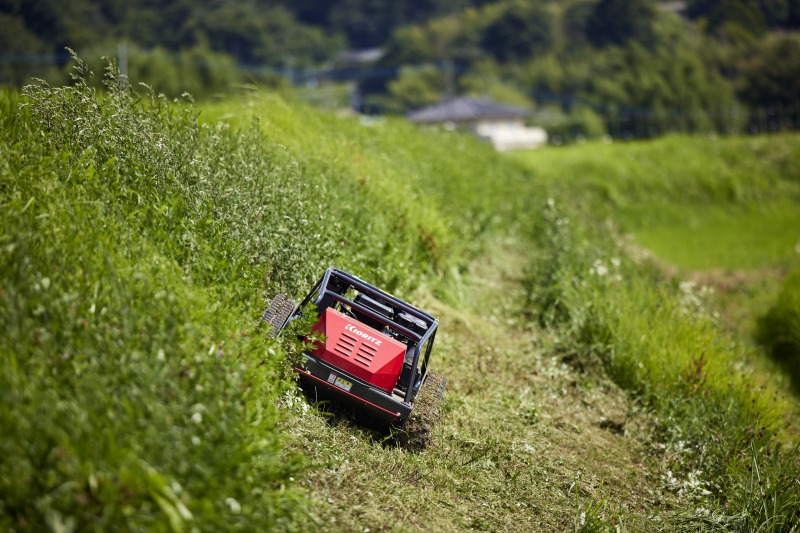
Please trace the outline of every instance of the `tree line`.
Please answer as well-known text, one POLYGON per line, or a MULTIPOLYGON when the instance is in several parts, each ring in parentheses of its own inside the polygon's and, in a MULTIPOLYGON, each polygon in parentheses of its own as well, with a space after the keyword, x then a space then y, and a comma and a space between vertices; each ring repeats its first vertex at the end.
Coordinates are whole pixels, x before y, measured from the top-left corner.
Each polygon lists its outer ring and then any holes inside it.
POLYGON ((67 45, 91 61, 101 53, 123 59, 132 79, 145 81, 166 95, 188 91, 196 95, 227 91, 243 78, 279 84, 292 72, 295 79, 323 79, 345 49, 381 48, 383 54, 372 63, 354 65, 362 109, 398 114, 457 93, 491 97, 498 101, 537 108, 538 120, 570 125, 573 134, 590 136, 610 131, 616 125, 638 136, 659 134, 668 131, 737 131, 797 125, 800 69, 800 0, 688 0, 679 14, 665 8, 676 4, 644 0, 221 0, 202 2, 183 0, 0 0, 0 83, 21 85, 34 76, 63 80, 67 45))
POLYGON ((364 101, 398 111, 434 102, 444 93, 486 95, 508 103, 537 106, 542 112, 540 120, 573 125, 564 135, 596 136, 616 128, 621 135, 648 136, 671 131, 712 132, 762 131, 797 126, 800 106, 800 33, 800 2, 796 0, 697 0, 686 2, 683 14, 666 11, 660 3, 644 0, 577 0, 569 1, 498 2, 470 8, 420 24, 403 26, 395 30, 385 47, 382 65, 424 65, 401 68, 396 77, 364 82, 364 101))

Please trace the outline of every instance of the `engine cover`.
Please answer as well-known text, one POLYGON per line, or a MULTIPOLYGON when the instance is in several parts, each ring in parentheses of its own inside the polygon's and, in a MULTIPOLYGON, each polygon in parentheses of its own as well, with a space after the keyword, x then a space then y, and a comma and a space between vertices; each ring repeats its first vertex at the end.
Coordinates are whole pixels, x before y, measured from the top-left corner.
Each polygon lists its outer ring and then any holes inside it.
POLYGON ((383 334, 372 328, 332 308, 326 308, 310 331, 323 334, 326 339, 324 343, 318 343, 311 352, 315 356, 390 393, 395 386, 401 373, 406 348, 404 344, 383 334))

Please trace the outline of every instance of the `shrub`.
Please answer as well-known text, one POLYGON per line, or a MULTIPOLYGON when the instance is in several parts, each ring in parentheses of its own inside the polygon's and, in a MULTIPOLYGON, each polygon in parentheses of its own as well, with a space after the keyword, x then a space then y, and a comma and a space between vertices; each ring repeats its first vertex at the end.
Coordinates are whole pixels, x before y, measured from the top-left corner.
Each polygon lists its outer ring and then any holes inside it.
POLYGON ((290 163, 272 155, 259 134, 201 127, 191 105, 170 103, 152 93, 136 94, 118 83, 118 73, 110 70, 105 97, 94 94, 86 67, 79 61, 73 86, 56 88, 43 83, 25 89, 25 125, 3 130, 0 145, 0 385, 0 529, 147 529, 158 530, 302 527, 304 501, 290 480, 303 461, 283 446, 280 403, 290 383, 284 379, 281 353, 256 320, 263 306, 263 290, 281 282, 293 287, 322 261, 310 262, 285 226, 303 227, 302 218, 315 213, 308 201, 315 196, 290 163), (285 202, 301 206, 288 214, 280 211, 285 202))
POLYGON ((786 279, 776 302, 758 322, 758 337, 760 341, 770 352, 776 360, 780 363, 792 374, 797 386, 800 386, 800 270, 794 270, 786 279))

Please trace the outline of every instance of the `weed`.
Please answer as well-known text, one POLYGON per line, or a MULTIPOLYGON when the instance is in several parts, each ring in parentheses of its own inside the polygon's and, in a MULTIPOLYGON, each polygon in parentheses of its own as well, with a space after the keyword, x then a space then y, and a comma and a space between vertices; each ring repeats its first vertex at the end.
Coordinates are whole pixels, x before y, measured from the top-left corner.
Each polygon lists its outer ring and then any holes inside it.
POLYGON ((602 499, 598 500, 592 500, 587 503, 581 502, 579 492, 576 487, 574 490, 575 494, 575 514, 573 529, 576 533, 599 533, 613 531, 620 531, 625 530, 612 524, 609 520, 605 518, 604 513, 606 506, 606 501, 602 499))

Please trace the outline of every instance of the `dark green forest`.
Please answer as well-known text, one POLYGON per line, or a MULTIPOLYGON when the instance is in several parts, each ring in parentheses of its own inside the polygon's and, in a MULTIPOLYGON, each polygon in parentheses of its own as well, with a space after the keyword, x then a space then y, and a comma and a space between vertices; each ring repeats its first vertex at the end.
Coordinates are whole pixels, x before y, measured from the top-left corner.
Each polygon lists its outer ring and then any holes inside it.
POLYGON ((56 83, 66 81, 67 46, 101 71, 103 56, 116 60, 133 82, 142 82, 171 97, 187 92, 198 98, 231 91, 244 81, 280 87, 348 84, 363 112, 402 113, 453 95, 483 96, 535 110, 534 120, 567 138, 600 136, 647 137, 671 131, 736 133, 772 131, 797 127, 800 86, 800 0, 691 0, 684 2, 655 2, 651 0, 498 0, 331 0, 219 0, 204 2, 185 0, 0 0, 0 83, 20 86, 37 76, 56 83), (380 49, 367 61, 346 61, 346 50, 380 49))

